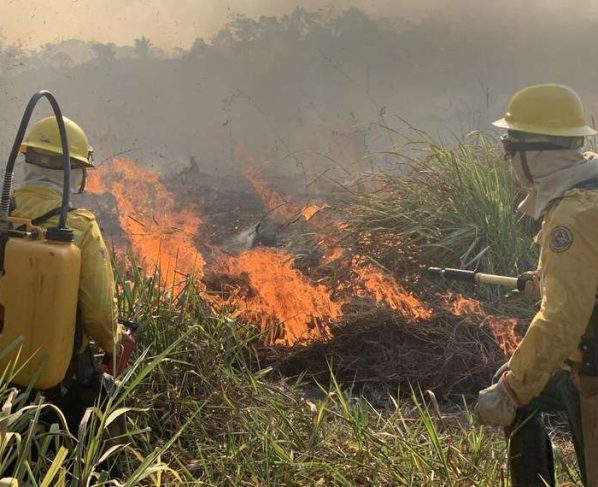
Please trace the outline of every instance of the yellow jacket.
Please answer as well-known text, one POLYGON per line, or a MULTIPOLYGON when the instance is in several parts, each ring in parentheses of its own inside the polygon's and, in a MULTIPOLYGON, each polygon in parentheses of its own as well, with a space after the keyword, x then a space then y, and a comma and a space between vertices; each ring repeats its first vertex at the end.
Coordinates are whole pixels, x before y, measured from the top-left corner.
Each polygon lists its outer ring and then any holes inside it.
MULTIPOLYGON (((90 336, 105 352, 112 353, 120 338, 120 332, 117 323, 117 307, 115 299, 114 278, 109 256, 98 225, 93 214, 86 209, 77 209, 68 213, 67 226, 74 231, 75 243, 81 250, 81 264, 78 303, 83 331, 82 350, 88 345, 90 336)), ((34 185, 28 185, 15 190, 16 209, 12 212, 13 216, 31 219, 38 217, 53 209, 61 206, 61 194, 46 187, 34 185)), ((49 219, 40 226, 45 228, 57 225, 58 216, 49 219)))
POLYGON ((598 281, 598 192, 577 189, 566 192, 562 198, 551 204, 543 219, 542 228, 535 241, 541 246, 539 269, 542 298, 540 309, 509 362, 510 370, 508 381, 521 402, 527 403, 541 392, 552 374, 570 357, 579 362, 578 346, 587 327, 594 307, 598 281))

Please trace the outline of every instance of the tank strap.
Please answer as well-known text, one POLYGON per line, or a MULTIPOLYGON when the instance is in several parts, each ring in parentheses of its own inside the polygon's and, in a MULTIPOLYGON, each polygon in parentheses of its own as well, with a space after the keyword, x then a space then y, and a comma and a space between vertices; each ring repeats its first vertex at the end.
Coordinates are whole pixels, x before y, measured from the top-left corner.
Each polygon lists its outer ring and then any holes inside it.
MULTIPOLYGON (((55 216, 58 216, 61 212, 61 207, 57 207, 36 218, 32 220, 31 221, 32 225, 37 226, 44 223, 51 218, 55 216)), ((69 208, 68 211, 70 212, 75 210, 78 208, 69 208)))
MULTIPOLYGON (((61 211, 61 207, 57 207, 30 221, 32 225, 37 226, 44 223, 52 217, 60 215, 61 211)), ((14 196, 10 198, 9 211, 9 215, 13 214, 17 207, 16 199, 14 196)), ((72 207, 68 209, 68 213, 77 209, 77 208, 72 207)))
MULTIPOLYGON (((0 269, 4 270, 4 259, 5 255, 6 245, 9 239, 8 233, 2 233, 0 236, 0 269)), ((12 196, 9 201, 9 217, 13 213, 16 208, 16 197, 12 196)))
POLYGON ((0 268, 3 272, 4 268, 4 263, 6 248, 9 238, 9 236, 7 232, 2 232, 4 233, 0 233, 0 268))
POLYGON ((76 379, 79 372, 79 362, 80 360, 83 329, 81 311, 77 305, 75 328, 75 331, 73 349, 71 359, 65 376, 61 382, 60 387, 63 393, 66 393, 70 388, 76 379))

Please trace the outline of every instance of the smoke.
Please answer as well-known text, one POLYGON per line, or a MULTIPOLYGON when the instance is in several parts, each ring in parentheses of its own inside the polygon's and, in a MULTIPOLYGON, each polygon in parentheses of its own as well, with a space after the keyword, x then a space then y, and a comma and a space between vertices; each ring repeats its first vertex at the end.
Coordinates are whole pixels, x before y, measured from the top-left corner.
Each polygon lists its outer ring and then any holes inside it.
MULTIPOLYGON (((589 118, 598 112, 598 71, 590 61, 598 56, 596 2, 569 0, 503 1, 495 5, 477 0, 336 0, 334 16, 327 11, 331 1, 304 0, 307 11, 292 11, 296 4, 289 0, 207 0, 203 2, 192 0, 99 0, 55 1, 51 7, 42 7, 41 0, 28 0, 27 9, 10 0, 2 0, 0 9, 6 44, 16 41, 18 35, 27 36, 32 46, 59 36, 81 38, 31 53, 0 45, 0 92, 2 96, 0 153, 8 153, 27 98, 41 87, 56 93, 65 113, 88 130, 99 163, 121 153, 155 169, 177 173, 191 164, 200 172, 237 177, 239 171, 233 153, 239 144, 271 162, 272 171, 300 180, 310 191, 325 178, 343 181, 390 159, 362 155, 383 153, 396 143, 385 127, 402 126, 401 119, 436 136, 490 129, 490 122, 500 116, 512 91, 529 84, 548 81, 569 84, 582 95, 589 118), (168 56, 127 47, 93 46, 83 40, 129 44, 143 34, 158 46, 184 45, 185 51, 168 56), (278 14, 280 18, 227 22, 233 12, 253 17, 278 14), (211 43, 191 43, 199 36, 207 38, 220 31, 211 43), (358 5, 364 10, 342 9, 358 5)), ((48 113, 45 104, 35 116, 48 113)))
POLYGON ((134 37, 147 36, 156 44, 167 49, 178 47, 187 48, 196 37, 208 38, 215 34, 231 15, 238 14, 252 17, 281 15, 299 6, 310 10, 319 9, 357 7, 372 16, 402 17, 416 19, 431 13, 441 13, 445 17, 492 15, 500 10, 502 16, 509 15, 521 20, 531 11, 545 10, 549 14, 566 15, 578 18, 596 13, 598 0, 538 0, 529 3, 518 0, 506 0, 494 3, 475 0, 235 0, 207 0, 199 2, 195 0, 57 0, 50 2, 43 0, 4 0, 0 3, 1 35, 7 43, 21 43, 25 48, 34 49, 45 43, 74 38, 90 41, 111 42, 122 45, 131 43, 134 37))

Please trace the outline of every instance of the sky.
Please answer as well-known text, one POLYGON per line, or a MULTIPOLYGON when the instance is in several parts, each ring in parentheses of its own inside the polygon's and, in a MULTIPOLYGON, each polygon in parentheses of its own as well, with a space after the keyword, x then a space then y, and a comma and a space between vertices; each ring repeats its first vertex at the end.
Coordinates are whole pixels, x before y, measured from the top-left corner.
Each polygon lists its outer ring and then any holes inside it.
MULTIPOLYGON (((50 0, 0 0, 0 30, 6 43, 20 42, 27 48, 34 48, 44 43, 71 38, 104 42, 113 42, 121 45, 130 44, 134 38, 143 35, 150 37, 154 43, 164 48, 187 47, 198 37, 208 38, 217 31, 232 13, 242 13, 253 17, 263 15, 277 15, 290 11, 298 4, 297 0, 50 0)), ((393 0, 303 0, 299 3, 310 10, 334 5, 340 7, 355 5, 375 14, 392 8, 393 0)))

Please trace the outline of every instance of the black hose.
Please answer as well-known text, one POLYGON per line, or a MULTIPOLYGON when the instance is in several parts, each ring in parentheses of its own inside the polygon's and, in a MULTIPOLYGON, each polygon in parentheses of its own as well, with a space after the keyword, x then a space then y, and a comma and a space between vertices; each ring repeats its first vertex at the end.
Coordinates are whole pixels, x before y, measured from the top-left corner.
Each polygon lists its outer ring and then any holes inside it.
POLYGON ((59 223, 58 224, 58 229, 66 229, 66 222, 70 205, 70 174, 71 170, 70 161, 70 156, 65 125, 60 108, 56 99, 49 91, 43 90, 33 95, 26 108, 19 127, 7 164, 6 168, 0 205, 0 216, 4 219, 8 218, 10 209, 10 201, 15 162, 28 125, 35 107, 41 98, 47 98, 52 108, 57 121, 61 140, 64 168, 64 177, 62 201, 59 223))
POLYGON ((475 282, 476 272, 461 269, 443 268, 430 267, 427 270, 428 275, 435 277, 440 277, 445 278, 450 280, 454 280, 468 282, 475 282))

